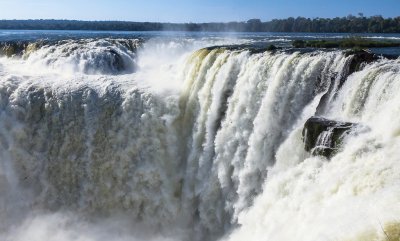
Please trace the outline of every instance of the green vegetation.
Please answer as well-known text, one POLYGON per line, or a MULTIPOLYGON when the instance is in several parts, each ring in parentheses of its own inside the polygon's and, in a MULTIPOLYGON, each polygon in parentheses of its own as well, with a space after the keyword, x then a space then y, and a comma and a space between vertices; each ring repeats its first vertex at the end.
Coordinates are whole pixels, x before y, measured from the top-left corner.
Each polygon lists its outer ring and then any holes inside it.
POLYGON ((271 51, 277 50, 278 48, 274 45, 269 45, 266 49, 266 50, 271 51))
POLYGON ((347 48, 360 49, 364 48, 383 47, 400 47, 400 42, 388 41, 377 41, 365 39, 357 37, 348 38, 331 40, 296 40, 292 42, 293 47, 298 48, 303 48, 307 47, 316 48, 347 48))
POLYGON ((381 16, 376 16, 366 17, 361 13, 357 16, 350 15, 346 17, 326 18, 316 18, 312 19, 302 17, 282 19, 274 19, 267 22, 263 22, 259 19, 251 19, 245 22, 209 23, 165 23, 143 22, 111 21, 86 21, 64 20, 0 20, 0 29, 46 30, 74 30, 131 31, 209 31, 222 32, 227 31, 250 32, 312 32, 316 33, 320 32, 329 33, 400 33, 400 17, 390 18, 384 18, 381 16))

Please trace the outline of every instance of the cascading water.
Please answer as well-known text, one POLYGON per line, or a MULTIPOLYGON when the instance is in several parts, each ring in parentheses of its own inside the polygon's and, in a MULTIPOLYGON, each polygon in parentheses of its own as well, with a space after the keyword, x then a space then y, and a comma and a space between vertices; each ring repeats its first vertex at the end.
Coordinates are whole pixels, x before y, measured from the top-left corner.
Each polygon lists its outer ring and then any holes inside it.
MULTIPOLYGON (((244 48, 208 47, 207 41, 167 42, 156 40, 91 39, 62 41, 26 48, 19 55, 0 58, 0 203, 0 239, 10 241, 53 239, 57 241, 85 240, 327 240, 397 240, 400 236, 400 205, 399 119, 400 60, 381 59, 366 65, 354 73, 349 70, 353 56, 341 51, 315 51, 304 53, 293 51, 254 51, 244 48), (305 121, 316 114, 338 121, 349 121, 367 126, 369 130, 350 133, 332 157, 314 156, 305 151, 302 133, 305 121)), ((324 145, 331 143, 332 133, 326 130, 317 142, 324 145)), ((226 44, 214 41, 211 45, 226 44)))
POLYGON ((242 240, 246 237, 253 240, 262 240, 266 237, 271 240, 399 240, 399 188, 398 131, 397 117, 399 96, 396 90, 399 83, 400 60, 382 60, 366 66, 363 70, 350 76, 325 115, 331 118, 360 122, 372 129, 362 134, 350 136, 340 152, 328 162, 320 157, 298 158, 303 150, 292 146, 296 143, 300 144, 299 130, 294 130, 277 152, 277 164, 270 170, 271 176, 264 185, 263 192, 248 211, 242 213, 238 221, 242 225, 228 240, 242 240))

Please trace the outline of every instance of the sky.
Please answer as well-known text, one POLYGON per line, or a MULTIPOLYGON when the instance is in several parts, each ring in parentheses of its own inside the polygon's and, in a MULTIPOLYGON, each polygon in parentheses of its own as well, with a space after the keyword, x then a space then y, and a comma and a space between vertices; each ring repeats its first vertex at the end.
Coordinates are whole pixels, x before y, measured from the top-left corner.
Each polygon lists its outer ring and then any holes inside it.
POLYGON ((0 19, 63 19, 86 20, 113 20, 136 21, 169 22, 213 22, 244 21, 249 19, 256 18, 266 21, 276 18, 283 18, 300 16, 313 18, 318 17, 342 17, 351 14, 356 15, 362 12, 365 16, 380 15, 387 17, 400 16, 400 0, 277 0, 0 0, 0 19))

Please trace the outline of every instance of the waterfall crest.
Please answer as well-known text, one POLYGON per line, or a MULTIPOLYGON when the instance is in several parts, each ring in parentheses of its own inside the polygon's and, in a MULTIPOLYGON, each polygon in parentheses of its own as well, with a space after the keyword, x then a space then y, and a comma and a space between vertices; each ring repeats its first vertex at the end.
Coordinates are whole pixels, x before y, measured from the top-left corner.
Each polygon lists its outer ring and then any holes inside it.
MULTIPOLYGON (((51 220, 68 213, 89 220, 120 215, 151 230, 158 230, 161 234, 184 240, 214 240, 218 239, 231 240, 384 240, 384 235, 394 235, 398 227, 400 178, 398 155, 399 106, 400 60, 382 59, 366 65, 353 73, 349 70, 353 56, 340 51, 316 51, 303 53, 294 51, 268 51, 255 53, 246 49, 204 48, 185 55, 185 63, 175 60, 159 69, 179 72, 181 86, 178 91, 165 95, 150 91, 151 87, 140 87, 144 69, 137 54, 138 43, 106 40, 91 40, 45 45, 20 57, 4 57, 0 60, 0 193, 0 231, 9 229, 13 222, 36 219, 32 212, 56 213, 45 218, 51 220), (304 123, 314 114, 339 121, 361 123, 370 129, 347 137, 345 143, 331 159, 312 155, 304 149, 302 133, 304 123), (20 61, 27 65, 39 64, 58 71, 67 65, 80 74, 75 77, 54 73, 46 75, 18 74, 12 66, 20 61)), ((317 141, 321 144, 330 143, 331 133, 327 132, 317 141)), ((5 240, 20 241, 7 231, 5 240)))

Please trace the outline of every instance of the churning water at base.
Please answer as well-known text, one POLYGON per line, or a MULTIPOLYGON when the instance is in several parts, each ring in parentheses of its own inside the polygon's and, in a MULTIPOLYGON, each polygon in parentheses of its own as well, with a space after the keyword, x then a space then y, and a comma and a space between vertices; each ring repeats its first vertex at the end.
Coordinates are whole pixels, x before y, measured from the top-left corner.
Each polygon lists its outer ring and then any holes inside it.
POLYGON ((354 56, 343 51, 254 51, 245 48, 205 47, 241 42, 237 40, 210 41, 205 39, 167 40, 161 38, 148 40, 104 39, 69 40, 25 46, 20 54, 3 46, 3 50, 15 53, 0 59, 0 239, 8 241, 43 240, 67 241, 140 240, 299 240, 309 241, 320 240, 400 240, 400 107, 400 60, 381 59, 360 65, 356 71, 352 66, 354 56), (343 144, 330 159, 323 156, 313 156, 305 150, 302 134, 304 123, 315 115, 339 121, 349 121, 367 127, 346 137, 343 144))

